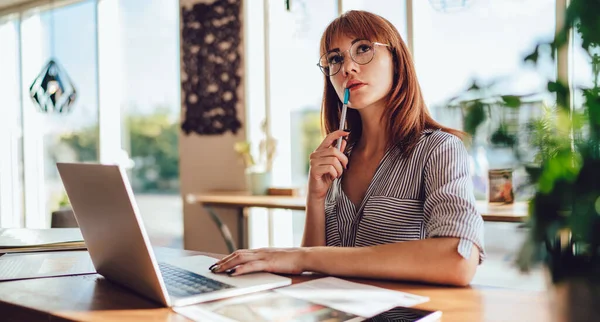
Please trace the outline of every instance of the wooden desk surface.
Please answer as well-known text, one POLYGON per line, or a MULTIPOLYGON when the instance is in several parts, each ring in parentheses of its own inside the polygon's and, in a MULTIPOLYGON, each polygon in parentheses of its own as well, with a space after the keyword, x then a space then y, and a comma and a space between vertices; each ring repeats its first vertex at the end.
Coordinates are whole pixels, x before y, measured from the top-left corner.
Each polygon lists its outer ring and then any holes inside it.
MULTIPOLYGON (((3 321, 67 321, 74 320, 97 321, 189 321, 182 316, 176 314, 168 308, 161 308, 157 304, 139 296, 132 292, 108 281, 99 275, 85 275, 4 282, 0 282, 0 310, 3 321)), ((418 306, 419 308, 443 311, 443 322, 461 321, 548 321, 550 317, 548 297, 544 292, 521 291, 498 288, 475 286, 459 288, 395 282, 352 279, 354 281, 431 297, 430 301, 418 306)), ((195 255, 204 253, 170 249, 156 249, 156 254, 159 259, 164 260, 174 257, 195 255)), ((310 276, 294 276, 292 282, 297 283, 315 278, 310 276)), ((213 254, 205 255, 218 256, 213 254)))
MULTIPOLYGON (((186 197, 186 201, 191 204, 197 203, 201 203, 208 206, 238 208, 241 207, 255 207, 277 209, 285 209, 305 211, 306 201, 305 197, 273 196, 262 196, 250 195, 244 192, 212 192, 203 194, 190 194, 186 197)), ((498 222, 522 222, 527 218, 528 214, 527 203, 523 202, 519 202, 509 205, 492 206, 485 201, 477 201, 477 208, 485 221, 498 222)))

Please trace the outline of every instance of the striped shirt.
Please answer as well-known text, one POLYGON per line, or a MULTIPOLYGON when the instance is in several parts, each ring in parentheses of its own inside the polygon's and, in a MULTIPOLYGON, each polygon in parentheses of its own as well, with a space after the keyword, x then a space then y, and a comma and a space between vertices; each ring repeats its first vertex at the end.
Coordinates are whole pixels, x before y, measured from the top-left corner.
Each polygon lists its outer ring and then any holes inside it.
MULTIPOLYGON (((426 129, 409 157, 403 157, 399 147, 391 148, 384 154, 361 203, 357 209, 343 191, 340 178, 336 179, 328 191, 325 205, 326 227, 326 246, 353 247, 369 246, 437 237, 455 237, 460 239, 457 252, 466 259, 470 258, 472 246, 478 246, 480 253, 479 263, 484 260, 483 233, 483 219, 476 209, 469 167, 469 157, 463 143, 458 137, 440 130, 426 129)), ((351 147, 347 153, 351 154, 351 147)))

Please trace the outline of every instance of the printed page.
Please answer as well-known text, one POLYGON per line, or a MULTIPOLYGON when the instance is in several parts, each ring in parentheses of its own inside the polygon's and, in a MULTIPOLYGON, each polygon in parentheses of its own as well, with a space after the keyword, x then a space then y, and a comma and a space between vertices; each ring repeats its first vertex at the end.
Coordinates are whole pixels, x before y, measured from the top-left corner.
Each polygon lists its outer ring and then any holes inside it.
POLYGON ((408 307, 429 301, 428 297, 397 291, 390 290, 369 285, 352 282, 333 277, 326 277, 277 289, 274 291, 290 296, 326 306, 362 317, 368 318, 398 306, 403 306, 408 307))

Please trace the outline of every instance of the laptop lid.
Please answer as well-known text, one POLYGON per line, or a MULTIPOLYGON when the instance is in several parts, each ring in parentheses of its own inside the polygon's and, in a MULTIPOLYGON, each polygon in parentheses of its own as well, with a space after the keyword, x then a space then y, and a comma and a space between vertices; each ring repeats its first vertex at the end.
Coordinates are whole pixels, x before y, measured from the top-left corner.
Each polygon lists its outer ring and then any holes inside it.
POLYGON ((57 167, 93 263, 98 273, 113 281, 136 291, 169 307, 170 301, 147 235, 144 227, 126 174, 122 168, 117 165, 87 164, 78 163, 57 163, 57 167))

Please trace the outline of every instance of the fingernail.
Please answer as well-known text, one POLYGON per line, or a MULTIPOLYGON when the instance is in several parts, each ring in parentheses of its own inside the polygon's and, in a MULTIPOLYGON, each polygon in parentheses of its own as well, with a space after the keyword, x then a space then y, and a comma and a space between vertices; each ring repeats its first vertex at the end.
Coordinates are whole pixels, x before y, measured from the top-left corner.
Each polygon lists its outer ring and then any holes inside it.
POLYGON ((210 269, 212 272, 212 270, 216 265, 217 267, 217 263, 214 264, 209 267, 209 271, 210 269))
POLYGON ((230 276, 236 272, 236 268, 232 268, 234 269, 230 269, 226 271, 225 271, 229 276, 230 274, 230 276))
POLYGON ((350 129, 349 128, 345 128, 344 131, 346 132, 350 132, 350 129))
POLYGON ((220 265, 216 265, 210 270, 213 272, 215 272, 219 270, 221 266, 220 265))

